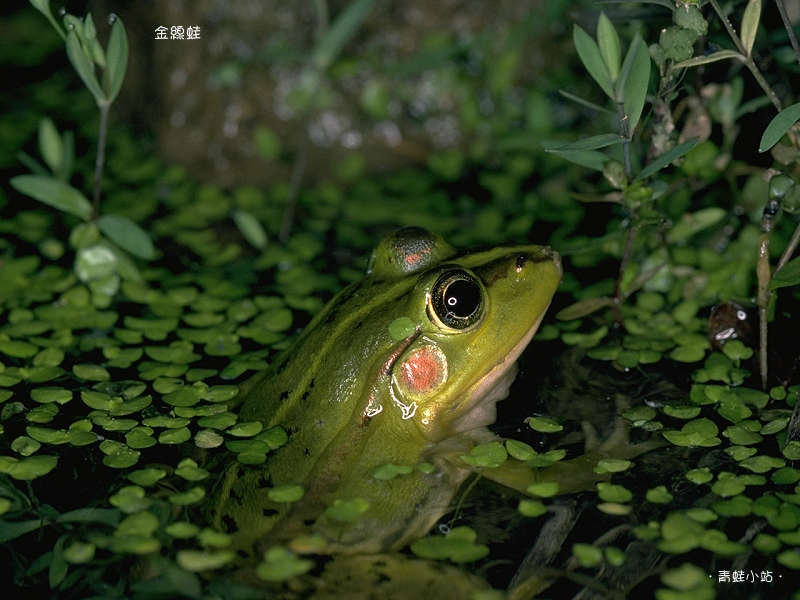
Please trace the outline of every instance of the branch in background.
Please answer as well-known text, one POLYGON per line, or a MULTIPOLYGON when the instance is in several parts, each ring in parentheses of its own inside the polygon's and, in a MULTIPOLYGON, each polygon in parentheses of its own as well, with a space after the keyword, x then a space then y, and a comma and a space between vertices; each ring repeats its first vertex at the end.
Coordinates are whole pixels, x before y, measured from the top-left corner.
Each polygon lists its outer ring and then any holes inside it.
POLYGON ((796 60, 800 65, 800 46, 798 45, 798 41, 795 35, 793 27, 785 7, 783 0, 775 0, 779 12, 788 36, 790 42, 795 53, 796 60))

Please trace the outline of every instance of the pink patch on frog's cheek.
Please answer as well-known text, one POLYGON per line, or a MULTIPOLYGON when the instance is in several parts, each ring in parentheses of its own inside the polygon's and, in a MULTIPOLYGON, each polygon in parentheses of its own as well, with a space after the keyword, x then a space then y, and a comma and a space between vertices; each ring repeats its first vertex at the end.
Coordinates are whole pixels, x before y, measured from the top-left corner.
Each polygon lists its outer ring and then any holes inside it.
POLYGON ((442 384, 446 378, 446 359, 439 349, 433 346, 424 346, 414 351, 399 365, 398 376, 398 382, 409 394, 424 394, 433 390, 442 384))

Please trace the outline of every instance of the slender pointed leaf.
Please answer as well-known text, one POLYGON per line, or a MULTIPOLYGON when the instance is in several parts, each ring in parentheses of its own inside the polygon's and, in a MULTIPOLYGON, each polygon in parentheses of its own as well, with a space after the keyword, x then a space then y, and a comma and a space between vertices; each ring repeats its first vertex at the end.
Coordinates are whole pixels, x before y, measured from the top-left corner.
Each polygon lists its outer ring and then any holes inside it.
POLYGON ((63 161, 64 152, 62 140, 51 119, 45 118, 39 121, 38 138, 40 152, 46 164, 54 173, 58 172, 63 161))
POLYGON ((636 176, 635 180, 639 180, 644 179, 652 175, 672 162, 676 159, 688 153, 699 141, 698 139, 693 139, 686 142, 679 144, 655 159, 648 165, 636 176))
POLYGON ((604 91, 609 98, 614 99, 613 88, 610 75, 597 44, 584 30, 576 24, 573 29, 573 39, 576 50, 584 66, 592 77, 604 91))
POLYGON ((0 522, 0 543, 4 543, 30 532, 38 529, 46 523, 36 518, 35 520, 31 520, 15 522, 10 522, 6 521, 0 522))
POLYGON ((96 39, 96 28, 91 13, 88 13, 84 19, 84 29, 83 29, 86 40, 96 39))
POLYGON ((117 215, 104 215, 97 220, 97 224, 100 230, 113 242, 125 250, 136 256, 146 260, 152 260, 155 256, 155 250, 149 235, 135 223, 126 217, 117 215))
POLYGON ((598 47, 609 73, 612 84, 619 77, 620 71, 621 51, 619 37, 613 25, 604 12, 601 12, 598 22, 596 31, 598 47))
POLYGON ((54 18, 50 8, 50 0, 29 0, 31 5, 44 15, 54 28, 62 39, 66 38, 64 32, 54 18))
POLYGON ((128 44, 126 32, 121 20, 118 17, 113 24, 107 50, 107 65, 108 81, 107 94, 109 102, 113 102, 120 90, 125 76, 127 66, 128 54, 128 44))
POLYGON ((10 179, 11 186, 21 192, 37 200, 63 211, 77 216, 87 221, 91 213, 91 205, 81 192, 64 182, 49 176, 33 175, 22 175, 10 179))
POLYGON ((608 109, 597 104, 593 103, 567 91, 563 90, 558 90, 559 94, 566 98, 583 106, 592 110, 609 114, 614 114, 614 112, 608 109))
POLYGON ((622 143, 625 140, 620 135, 613 133, 607 133, 584 138, 570 143, 556 142, 543 142, 544 149, 548 152, 560 152, 576 150, 594 150, 622 143))
POLYGON ((67 35, 66 44, 67 55, 71 63, 82 80, 94 97, 98 104, 106 101, 105 96, 99 84, 94 72, 94 67, 83 50, 77 36, 74 31, 69 31, 67 35))
POLYGON ((741 27, 741 40, 744 48, 747 55, 750 56, 751 52, 756 36, 760 18, 761 10, 761 0, 749 0, 744 12, 741 27))
POLYGON ((19 151, 16 155, 17 160, 29 169, 33 174, 42 176, 49 177, 50 173, 46 167, 45 167, 35 159, 23 151, 19 151))
POLYGON ((596 150, 568 150, 564 151, 558 150, 549 151, 556 154, 560 157, 579 165, 599 171, 603 171, 603 165, 611 159, 605 154, 596 150))
POLYGON ((773 147, 800 118, 800 103, 796 103, 784 109, 775 116, 767 126, 762 135, 759 147, 759 152, 762 153, 773 147))
POLYGON ((49 585, 51 589, 55 588, 62 582, 68 571, 68 565, 65 560, 63 554, 63 546, 69 534, 63 534, 56 542, 53 548, 49 566, 48 579, 49 585))
POLYGON ((687 68, 715 62, 731 58, 735 58, 744 61, 745 57, 733 50, 721 50, 706 56, 697 56, 678 63, 674 64, 672 68, 687 68))
POLYGON ((324 71, 336 58, 345 44, 358 30, 363 22, 369 14, 376 0, 354 0, 340 13, 313 49, 311 56, 311 63, 318 71, 324 71))
POLYGON ((627 54, 631 55, 630 68, 627 72, 625 80, 621 81, 623 92, 623 100, 624 112, 628 119, 628 133, 632 136, 640 119, 643 110, 650 78, 651 61, 648 50, 641 38, 637 33, 627 54))
POLYGON ((62 137, 63 143, 63 158, 60 170, 57 174, 58 178, 65 182, 70 179, 74 166, 75 150, 74 135, 72 131, 65 131, 62 137))

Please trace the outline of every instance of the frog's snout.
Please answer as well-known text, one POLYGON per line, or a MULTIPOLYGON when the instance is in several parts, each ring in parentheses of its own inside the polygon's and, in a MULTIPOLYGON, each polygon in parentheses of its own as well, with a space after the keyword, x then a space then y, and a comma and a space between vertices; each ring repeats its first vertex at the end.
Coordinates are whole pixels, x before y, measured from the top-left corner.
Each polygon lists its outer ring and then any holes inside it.
POLYGON ((563 272, 560 255, 555 251, 548 247, 539 247, 535 253, 531 252, 518 253, 515 264, 516 273, 521 273, 525 267, 530 262, 536 262, 551 261, 560 279, 563 272))

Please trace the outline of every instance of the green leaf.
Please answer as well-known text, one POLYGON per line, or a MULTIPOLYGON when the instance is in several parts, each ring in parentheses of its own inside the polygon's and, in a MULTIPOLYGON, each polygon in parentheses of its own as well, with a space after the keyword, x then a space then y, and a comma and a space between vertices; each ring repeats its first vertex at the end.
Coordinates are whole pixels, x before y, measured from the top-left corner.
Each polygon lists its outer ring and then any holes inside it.
POLYGON ((356 498, 349 500, 336 499, 333 504, 327 507, 324 514, 330 519, 339 523, 347 523, 355 521, 359 516, 368 510, 369 506, 369 502, 361 498, 356 498))
POLYGON ((779 270, 774 273, 769 286, 770 290, 796 285, 800 282, 800 256, 788 262, 779 270))
POLYGON ((25 521, 15 522, 0 521, 0 543, 4 543, 14 539, 27 533, 38 529, 46 523, 38 519, 25 521))
POLYGON ((238 228, 246 240, 257 249, 264 249, 267 244, 267 235, 263 227, 256 217, 249 212, 241 209, 238 209, 233 212, 233 219, 238 228))
POLYGON ((38 136, 39 150, 45 162, 53 173, 59 172, 62 166, 64 157, 64 150, 62 140, 51 119, 47 118, 42 118, 39 123, 38 136))
POLYGON ((358 30, 363 22, 369 14, 376 0, 354 0, 340 13, 315 45, 311 54, 311 63, 314 68, 320 71, 326 70, 339 54, 346 43, 358 30))
POLYGON ((30 0, 31 5, 43 14, 51 24, 62 39, 65 39, 65 34, 53 16, 50 7, 50 0, 30 0))
POLYGON ((229 550, 213 551, 187 550, 179 550, 176 556, 178 564, 183 568, 189 571, 201 571, 215 569, 225 565, 236 557, 235 553, 229 550))
POLYGON ((627 53, 623 67, 623 73, 620 79, 619 88, 623 93, 622 99, 624 108, 624 112, 628 120, 628 128, 629 136, 632 136, 640 119, 646 98, 650 75, 651 63, 649 52, 641 37, 637 34, 631 44, 627 53))
POLYGON ((128 44, 126 32, 121 20, 117 17, 114 22, 106 51, 107 55, 107 65, 106 69, 107 81, 106 90, 109 103, 114 101, 120 91, 126 71, 128 56, 128 44))
POLYGON ((609 72, 611 81, 615 82, 619 76, 621 55, 620 43, 618 35, 613 25, 604 12, 601 12, 598 22, 596 31, 598 44, 601 55, 609 72))
POLYGON ((594 297, 581 300, 566 307, 556 314, 556 319, 566 321, 581 318, 603 308, 613 306, 614 302, 612 298, 608 297, 594 297))
POLYGON ((60 536, 54 546, 52 556, 49 567, 48 579, 49 585, 51 589, 56 588, 62 582, 68 571, 68 565, 63 556, 63 546, 68 534, 60 536))
POLYGON ((708 55, 698 56, 676 63, 671 67, 674 69, 692 67, 715 62, 731 58, 735 58, 744 61, 745 57, 733 50, 722 50, 708 55))
POLYGON ((16 190, 50 206, 79 217, 85 220, 89 219, 92 210, 91 205, 82 193, 68 184, 50 176, 28 175, 22 175, 11 178, 10 183, 16 190))
POLYGON ((94 66, 84 51, 78 38, 74 31, 69 31, 66 40, 66 47, 68 58, 81 79, 94 97, 98 105, 105 103, 108 101, 98 82, 94 72, 94 66))
POLYGON ((400 341, 412 335, 416 330, 416 324, 408 316, 402 316, 394 320, 389 324, 388 329, 390 336, 393 341, 400 341))
POLYGON ((573 29, 573 40, 575 47, 584 66, 592 77, 606 94, 609 98, 614 99, 611 77, 597 43, 581 28, 576 24, 573 29))
POLYGON ((756 36, 760 18, 761 8, 761 0, 749 0, 743 15, 741 27, 741 40, 747 55, 750 56, 751 52, 756 36))
POLYGON ((684 155, 697 145, 699 141, 698 139, 692 139, 676 146, 656 158, 648 165, 636 176, 635 180, 639 180, 644 179, 654 174, 678 158, 684 155))
POLYGON ((569 161, 582 166, 602 172, 604 164, 610 160, 606 154, 595 150, 570 150, 566 151, 556 150, 550 150, 550 152, 557 154, 562 158, 569 161))
POLYGON ((304 489, 299 485, 286 484, 273 487, 268 492, 268 498, 274 502, 288 503, 295 502, 302 498, 304 494, 304 489))
POLYGON ((109 526, 116 527, 121 519, 120 510, 114 509, 90 508, 76 509, 62 514, 55 520, 60 523, 75 523, 79 522, 84 523, 101 523, 109 526))
POLYGON ((773 147, 780 139, 800 118, 800 103, 796 103, 780 111, 770 122, 765 129, 760 142, 759 148, 759 152, 763 153, 773 147))
POLYGON ((155 249, 148 234, 135 223, 126 217, 115 215, 104 215, 97 220, 98 227, 109 239, 119 246, 137 257, 147 260, 152 260, 155 256, 155 249))
POLYGON ((554 142, 544 142, 543 145, 546 152, 559 152, 581 150, 594 150, 622 143, 625 140, 620 135, 613 133, 601 134, 578 140, 570 143, 554 142))

